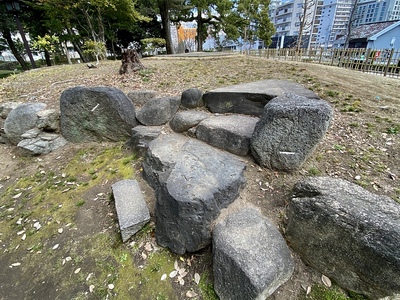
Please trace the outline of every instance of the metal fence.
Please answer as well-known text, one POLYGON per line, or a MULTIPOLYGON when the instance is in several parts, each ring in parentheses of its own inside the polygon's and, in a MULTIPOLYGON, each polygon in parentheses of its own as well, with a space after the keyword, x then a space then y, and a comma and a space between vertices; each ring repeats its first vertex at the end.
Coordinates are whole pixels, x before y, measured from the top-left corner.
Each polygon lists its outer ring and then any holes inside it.
POLYGON ((364 72, 399 78, 400 76, 400 49, 383 49, 379 50, 375 49, 326 49, 322 48, 318 49, 301 49, 299 52, 294 49, 289 48, 287 49, 268 49, 252 50, 246 54, 269 59, 298 61, 315 63, 352 69, 364 72))

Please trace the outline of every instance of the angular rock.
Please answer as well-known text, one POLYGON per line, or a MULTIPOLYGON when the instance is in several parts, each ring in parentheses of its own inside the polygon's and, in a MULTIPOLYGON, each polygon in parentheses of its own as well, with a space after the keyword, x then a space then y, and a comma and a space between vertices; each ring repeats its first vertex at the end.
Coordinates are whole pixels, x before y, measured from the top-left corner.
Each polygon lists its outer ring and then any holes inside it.
POLYGON ((203 93, 199 89, 195 88, 191 88, 184 91, 181 96, 181 106, 185 108, 191 109, 199 107, 203 105, 202 99, 203 93))
POLYGON ((132 129, 132 134, 131 138, 127 141, 126 145, 132 149, 136 153, 141 156, 145 154, 148 148, 148 144, 153 140, 159 136, 163 131, 163 126, 146 126, 138 125, 132 129))
POLYGON ((400 204, 388 197, 372 194, 359 186, 343 180, 326 177, 312 177, 296 184, 287 212, 288 222, 286 231, 287 237, 293 249, 298 252, 304 261, 339 284, 343 288, 365 295, 373 299, 400 294, 400 239, 400 204))
POLYGON ((156 91, 148 90, 139 90, 135 91, 129 92, 127 96, 130 98, 133 103, 139 106, 141 106, 145 104, 148 100, 156 97, 157 96, 157 92, 156 91))
POLYGON ((46 110, 42 110, 37 113, 38 117, 37 125, 36 123, 37 128, 48 131, 57 132, 59 132, 60 128, 60 113, 58 110, 52 109, 48 109, 46 110))
POLYGON ((122 241, 125 242, 143 227, 150 220, 150 216, 148 208, 143 196, 140 188, 136 180, 122 180, 112 185, 112 189, 121 233, 122 241))
POLYGON ((167 136, 163 135, 151 142, 143 165, 144 177, 155 190, 156 194, 156 238, 159 245, 170 248, 175 253, 182 254, 187 251, 192 252, 202 249, 211 243, 211 227, 213 222, 218 216, 222 208, 226 207, 236 199, 245 181, 243 174, 245 168, 245 164, 229 153, 223 152, 195 139, 190 139, 176 134, 172 134, 167 136))
POLYGON ((4 126, 4 130, 7 137, 12 144, 17 145, 22 139, 21 135, 27 131, 35 127, 38 119, 37 113, 45 108, 47 104, 41 103, 26 103, 18 106, 9 113, 5 121, 4 126))
POLYGON ((175 114, 179 108, 180 102, 180 97, 165 97, 163 98, 151 99, 147 102, 143 106, 137 113, 137 118, 141 124, 148 126, 156 126, 165 124, 172 119, 175 114))
POLYGON ((259 116, 263 115, 263 108, 269 101, 276 97, 283 95, 283 93, 291 93, 313 99, 320 99, 317 95, 299 84, 284 80, 267 80, 242 84, 219 88, 206 93, 203 96, 203 100, 207 108, 214 113, 235 113, 259 116))
POLYGON ((131 135, 131 129, 138 124, 135 115, 135 107, 128 97, 119 89, 107 87, 95 87, 91 88, 81 87, 76 87, 65 90, 62 94, 60 100, 61 122, 61 131, 64 137, 69 141, 76 143, 94 141, 120 141, 125 140, 131 135))
POLYGON ((330 124, 333 113, 332 109, 325 100, 311 99, 296 95, 290 94, 285 94, 272 100, 265 106, 263 115, 255 128, 251 141, 251 152, 258 164, 267 168, 281 170, 290 172, 298 169, 311 153, 324 136, 330 124))
POLYGON ((237 155, 246 156, 250 150, 250 140, 254 131, 256 124, 259 120, 258 118, 247 116, 232 115, 228 116, 216 116, 210 117, 204 120, 197 126, 196 133, 197 138, 213 146, 230 152, 237 155))
POLYGON ((265 299, 290 278, 294 268, 294 263, 285 241, 275 226, 256 209, 252 207, 247 207, 239 211, 230 214, 222 221, 216 224, 213 233, 213 254, 214 288, 220 299, 240 300, 247 299, 265 299))
POLYGON ((35 155, 46 154, 51 152, 67 144, 67 141, 61 136, 57 134, 51 133, 42 132, 36 133, 38 129, 33 129, 22 135, 25 137, 25 138, 17 144, 18 147, 24 155, 35 155))
POLYGON ((4 119, 6 119, 8 115, 11 111, 23 103, 21 102, 2 102, 4 103, 0 103, 0 117, 4 119))
POLYGON ((202 111, 189 110, 187 111, 182 111, 177 113, 172 119, 169 124, 172 130, 176 132, 181 133, 187 131, 191 128, 196 126, 203 120, 210 116, 210 114, 206 112, 202 111))

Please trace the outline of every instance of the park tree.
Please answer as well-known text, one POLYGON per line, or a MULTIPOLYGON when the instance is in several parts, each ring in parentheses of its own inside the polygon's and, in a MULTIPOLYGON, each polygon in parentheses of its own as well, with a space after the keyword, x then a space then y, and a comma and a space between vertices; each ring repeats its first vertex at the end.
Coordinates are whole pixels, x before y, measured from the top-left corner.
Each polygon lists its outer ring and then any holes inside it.
POLYGON ((315 7, 316 1, 314 0, 303 0, 302 7, 302 11, 299 16, 299 23, 300 23, 298 36, 296 46, 296 52, 298 52, 299 54, 302 44, 303 40, 302 39, 305 32, 310 31, 313 22, 313 18, 315 7))
POLYGON ((178 22, 182 21, 189 22, 195 21, 197 25, 196 44, 197 42, 197 51, 202 51, 204 42, 207 34, 210 30, 217 33, 222 28, 223 20, 231 13, 232 3, 230 0, 186 0, 184 3, 185 9, 178 11, 176 11, 172 20, 178 22))
MULTIPOLYGON (((25 60, 23 56, 24 52, 24 48, 22 44, 18 39, 14 38, 15 35, 18 31, 15 20, 11 14, 7 13, 4 3, 0 3, 0 32, 2 36, 4 42, 6 43, 7 47, 12 53, 20 65, 23 70, 29 70, 29 66, 25 60)), ((20 19, 24 19, 23 17, 20 19)))
POLYGON ((224 20, 224 30, 226 33, 228 39, 237 40, 240 36, 243 40, 245 45, 249 45, 250 48, 252 43, 256 38, 263 40, 266 45, 271 44, 271 38, 275 31, 273 24, 270 20, 268 13, 269 0, 234 0, 234 7, 232 11, 224 20))

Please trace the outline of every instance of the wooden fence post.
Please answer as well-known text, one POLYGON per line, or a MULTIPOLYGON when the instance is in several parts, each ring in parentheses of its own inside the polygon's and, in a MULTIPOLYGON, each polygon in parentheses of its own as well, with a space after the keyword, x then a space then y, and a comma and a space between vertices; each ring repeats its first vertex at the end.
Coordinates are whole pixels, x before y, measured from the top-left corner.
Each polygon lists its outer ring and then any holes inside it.
POLYGON ((388 70, 390 66, 394 51, 394 50, 392 47, 390 54, 387 64, 385 68, 384 76, 386 76, 388 72, 388 70))

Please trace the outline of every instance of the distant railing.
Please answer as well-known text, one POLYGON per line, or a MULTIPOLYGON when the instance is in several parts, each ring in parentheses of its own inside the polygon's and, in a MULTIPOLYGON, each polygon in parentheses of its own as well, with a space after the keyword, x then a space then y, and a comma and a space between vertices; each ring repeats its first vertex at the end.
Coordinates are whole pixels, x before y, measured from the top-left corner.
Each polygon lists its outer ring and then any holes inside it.
POLYGON ((299 52, 291 48, 285 49, 268 49, 252 50, 246 54, 248 55, 277 60, 287 60, 307 62, 336 66, 360 71, 370 73, 399 78, 400 76, 400 49, 363 49, 359 48, 355 49, 326 49, 322 48, 306 50, 308 49, 301 49, 299 52))

